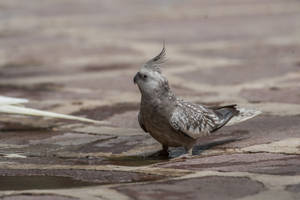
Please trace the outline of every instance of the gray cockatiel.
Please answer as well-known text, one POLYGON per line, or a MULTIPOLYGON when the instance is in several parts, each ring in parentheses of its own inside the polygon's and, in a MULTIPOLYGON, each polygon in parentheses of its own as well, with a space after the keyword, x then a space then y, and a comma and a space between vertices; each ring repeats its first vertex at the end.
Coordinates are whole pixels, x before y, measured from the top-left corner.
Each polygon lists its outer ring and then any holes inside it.
POLYGON ((138 117, 139 124, 144 131, 149 133, 152 137, 162 144, 163 150, 159 153, 168 154, 168 147, 176 147, 183 146, 185 150, 191 153, 192 148, 199 138, 206 136, 216 131, 225 125, 241 122, 251 118, 261 113, 260 111, 239 108, 235 105, 230 105, 218 107, 210 108, 203 105, 191 103, 178 98, 172 91, 169 86, 167 78, 161 74, 161 65, 165 59, 165 46, 158 55, 147 62, 134 77, 134 83, 138 85, 141 95, 140 111, 138 117))

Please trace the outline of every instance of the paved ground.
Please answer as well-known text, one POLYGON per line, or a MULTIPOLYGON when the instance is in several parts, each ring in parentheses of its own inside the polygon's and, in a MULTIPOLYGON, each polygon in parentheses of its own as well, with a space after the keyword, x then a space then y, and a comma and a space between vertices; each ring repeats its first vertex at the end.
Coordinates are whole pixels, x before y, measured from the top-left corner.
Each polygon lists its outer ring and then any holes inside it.
MULTIPOLYGON (((1 0, 0 8, 0 94, 13 97, 25 97, 32 101, 27 105, 36 108, 88 117, 111 122, 111 126, 103 126, 73 122, 5 115, 0 115, 0 199, 55 199, 59 200, 82 199, 159 199, 163 200, 186 199, 235 199, 252 200, 265 199, 280 200, 300 199, 300 30, 300 2, 296 0, 254 0, 236 1, 206 0, 185 2, 176 0, 152 1, 101 1, 95 0, 77 1, 65 0, 31 1, 1 0), (162 40, 166 40, 168 61, 164 69, 175 92, 190 101, 214 105, 229 103, 237 103, 243 106, 257 108, 263 111, 262 115, 239 125, 224 128, 215 135, 202 141, 195 150, 193 158, 185 160, 172 160, 148 156, 160 149, 160 145, 139 128, 136 120, 139 100, 139 92, 132 82, 132 77, 143 62, 157 54, 162 48, 162 40)), ((181 149, 172 149, 172 156, 179 156, 181 149)))

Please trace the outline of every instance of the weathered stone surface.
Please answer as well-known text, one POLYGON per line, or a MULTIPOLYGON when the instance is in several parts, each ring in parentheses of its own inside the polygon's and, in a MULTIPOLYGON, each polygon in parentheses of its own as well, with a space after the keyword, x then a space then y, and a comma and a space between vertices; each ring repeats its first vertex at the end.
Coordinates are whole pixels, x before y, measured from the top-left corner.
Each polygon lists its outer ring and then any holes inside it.
POLYGON ((233 133, 240 134, 245 138, 236 142, 230 143, 223 145, 225 147, 231 147, 236 148, 250 146, 250 145, 266 143, 277 141, 292 137, 299 138, 299 131, 300 125, 298 122, 300 118, 299 116, 284 116, 284 117, 265 115, 261 115, 251 120, 232 126, 226 127, 215 134, 220 134, 229 135, 233 133))
POLYGON ((85 110, 80 110, 79 112, 75 113, 72 114, 77 115, 83 115, 89 118, 91 118, 99 120, 104 120, 110 117, 112 117, 116 114, 122 114, 128 111, 135 111, 136 114, 138 109, 138 104, 136 103, 119 103, 121 104, 117 104, 110 106, 102 106, 97 108, 93 108, 85 110))
POLYGON ((223 200, 235 199, 250 195, 252 195, 264 190, 264 185, 258 182, 252 181, 247 178, 227 177, 222 177, 212 176, 210 177, 189 179, 187 180, 170 181, 153 183, 153 184, 136 185, 135 187, 126 186, 122 186, 116 189, 122 192, 134 199, 142 199, 149 200, 160 199, 165 200, 172 199, 176 200, 183 199, 197 199, 201 198, 206 199, 225 199, 223 200))
MULTIPOLYGON (((299 72, 299 69, 294 66, 287 66, 283 64, 281 65, 272 61, 275 63, 254 63, 248 62, 243 65, 231 66, 222 67, 222 68, 217 67, 214 69, 201 69, 184 73, 177 74, 181 77, 187 80, 194 80, 198 82, 206 84, 219 85, 231 85, 240 84, 245 82, 249 82, 262 80, 268 78, 273 78, 292 72, 290 71, 299 72)), ((251 97, 251 94, 255 94, 259 96, 258 92, 253 91, 252 93, 248 92, 247 94, 251 97)), ((291 94, 290 91, 286 93, 291 94)))
POLYGON ((299 96, 300 87, 286 87, 282 88, 273 87, 269 88, 257 89, 246 89, 241 91, 241 96, 242 96, 248 99, 248 101, 253 102, 278 102, 282 103, 299 104, 300 102, 300 94, 299 96))
POLYGON ((257 153, 249 154, 243 153, 245 154, 233 154, 209 156, 202 156, 198 158, 187 160, 183 162, 178 162, 162 164, 157 166, 163 167, 184 169, 197 170, 195 171, 202 170, 228 171, 239 171, 257 173, 267 174, 284 175, 300 175, 299 169, 300 165, 300 161, 299 160, 300 156, 279 154, 265 153, 257 153))
POLYGON ((297 184, 293 185, 288 185, 286 188, 287 191, 290 191, 296 193, 300 193, 300 184, 297 184))

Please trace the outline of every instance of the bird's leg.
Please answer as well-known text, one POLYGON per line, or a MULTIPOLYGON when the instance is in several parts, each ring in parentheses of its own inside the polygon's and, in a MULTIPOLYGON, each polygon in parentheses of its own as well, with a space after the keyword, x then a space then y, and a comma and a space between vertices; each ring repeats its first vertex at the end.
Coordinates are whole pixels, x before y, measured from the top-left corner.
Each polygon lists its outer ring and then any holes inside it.
POLYGON ((168 146, 164 145, 162 145, 162 150, 159 151, 151 155, 151 157, 153 156, 157 156, 160 157, 158 156, 167 157, 169 156, 168 150, 168 146))
POLYGON ((159 156, 168 156, 169 155, 168 150, 168 146, 164 145, 162 145, 162 149, 163 150, 159 151, 159 156))
POLYGON ((192 146, 187 146, 189 147, 184 147, 185 151, 185 153, 173 159, 174 160, 179 160, 188 158, 192 157, 192 150, 193 150, 192 146))
POLYGON ((193 156, 192 155, 193 148, 191 148, 185 151, 188 153, 185 153, 189 156, 193 156))
POLYGON ((184 147, 185 151, 185 152, 182 156, 185 158, 191 157, 192 156, 192 152, 193 150, 192 146, 187 146, 189 147, 184 147))

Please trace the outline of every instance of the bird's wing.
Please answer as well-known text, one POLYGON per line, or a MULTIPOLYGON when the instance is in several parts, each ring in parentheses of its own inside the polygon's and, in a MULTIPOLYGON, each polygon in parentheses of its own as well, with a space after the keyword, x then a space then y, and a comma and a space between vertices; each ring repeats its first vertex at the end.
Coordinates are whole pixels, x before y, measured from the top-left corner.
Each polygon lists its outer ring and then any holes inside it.
POLYGON ((224 123, 224 119, 222 119, 213 111, 203 106, 186 102, 179 102, 179 104, 173 112, 170 120, 170 124, 173 129, 195 139, 209 134, 220 127, 224 123))
POLYGON ((138 115, 138 121, 141 128, 146 132, 148 132, 146 129, 145 125, 144 125, 141 112, 139 112, 138 115))
POLYGON ((208 108, 218 115, 219 118, 222 119, 222 123, 217 127, 212 131, 215 131, 219 129, 225 125, 227 125, 232 119, 233 118, 240 115, 240 110, 238 109, 236 104, 232 104, 234 105, 230 105, 214 107, 208 108))

